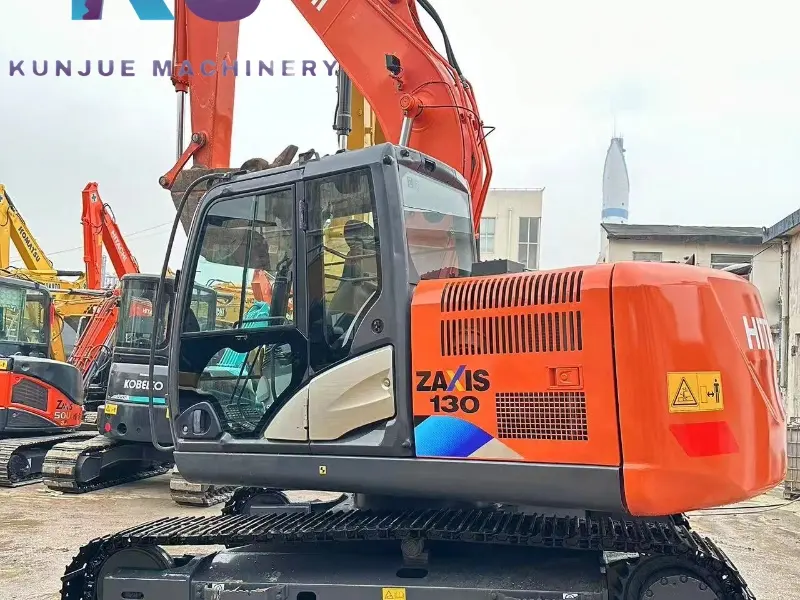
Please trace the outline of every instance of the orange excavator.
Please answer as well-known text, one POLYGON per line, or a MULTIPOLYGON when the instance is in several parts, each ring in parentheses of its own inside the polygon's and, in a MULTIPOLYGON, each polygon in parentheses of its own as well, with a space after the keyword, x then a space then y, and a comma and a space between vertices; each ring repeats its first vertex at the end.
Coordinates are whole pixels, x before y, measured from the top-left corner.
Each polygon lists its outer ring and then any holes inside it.
MULTIPOLYGON (((786 468, 786 427, 771 348, 749 343, 765 310, 755 286, 731 273, 679 264, 617 263, 526 273, 518 263, 479 260, 476 235, 491 171, 478 107, 430 0, 292 0, 374 109, 389 142, 253 173, 212 173, 195 179, 181 195, 172 238, 193 193, 212 180, 194 211, 171 313, 166 396, 177 468, 190 480, 241 486, 219 516, 166 517, 89 541, 65 570, 61 600, 177 597, 338 599, 348 597, 427 600, 456 598, 622 600, 750 600, 755 598, 725 552, 693 530, 683 512, 746 500, 780 483, 786 468), (195 287, 211 270, 239 270, 244 298, 250 270, 261 269, 274 276, 269 318, 254 327, 199 329, 192 309, 195 287), (253 367, 224 390, 204 374, 217 355, 228 350, 246 354, 253 367), (417 6, 429 13, 445 38, 446 54, 436 52, 419 25, 417 6), (284 490, 346 492, 330 500, 291 503, 284 490), (209 555, 171 555, 164 547, 225 546, 209 555), (346 222, 341 234, 329 230, 337 220, 346 222), (338 260, 344 263, 335 275, 327 265, 338 260)), ((167 290, 165 258, 157 298, 167 290)))
POLYGON ((52 358, 51 331, 58 323, 50 290, 43 284, 16 278, 0 277, 0 487, 13 487, 35 483, 41 480, 42 465, 47 451, 60 442, 87 438, 92 432, 78 430, 82 426, 84 411, 84 392, 79 371, 72 365, 52 358))
MULTIPOLYGON (((128 274, 139 273, 139 267, 120 231, 109 205, 101 200, 97 182, 89 182, 82 191, 82 219, 84 260, 87 285, 90 290, 102 290, 104 286, 102 267, 104 246, 119 279, 128 274)), ((111 355, 111 343, 118 317, 119 303, 119 289, 105 291, 106 298, 88 316, 88 322, 68 359, 81 371, 87 392, 87 412, 96 411, 98 405, 104 401, 111 355)))

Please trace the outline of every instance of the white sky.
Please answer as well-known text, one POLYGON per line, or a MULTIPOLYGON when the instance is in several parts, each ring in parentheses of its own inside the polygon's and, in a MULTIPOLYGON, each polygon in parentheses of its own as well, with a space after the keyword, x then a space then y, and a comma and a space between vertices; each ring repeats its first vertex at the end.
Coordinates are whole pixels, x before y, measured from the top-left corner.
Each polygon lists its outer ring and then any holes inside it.
MULTIPOLYGON (((800 39, 796 34, 800 7, 788 1, 732 4, 721 0, 656 2, 567 0, 545 2, 454 0, 431 0, 447 28, 460 65, 475 88, 483 120, 498 129, 488 138, 495 168, 494 187, 545 187, 541 267, 546 268, 595 262, 598 253, 602 166, 616 114, 617 130, 624 135, 631 183, 631 222, 724 225, 770 225, 798 207, 800 196, 796 174, 800 160, 800 39)), ((139 22, 127 1, 109 0, 102 22, 71 22, 69 0, 0 1, 0 116, 0 176, 35 235, 60 269, 81 269, 80 191, 88 181, 98 181, 103 199, 111 204, 123 233, 147 231, 127 238, 144 271, 159 269, 170 227, 175 211, 167 193, 156 182, 175 160, 175 95, 168 79, 149 75, 151 60, 171 57, 172 22, 139 22), (8 77, 8 60, 25 60, 28 72, 31 59, 136 59, 138 76, 131 78, 8 77)), ((336 139, 331 127, 335 98, 335 77, 238 78, 232 165, 257 155, 270 159, 289 143, 327 153, 335 150, 336 139)), ((242 24, 239 60, 331 59, 330 54, 287 0, 264 0, 259 10, 242 24)), ((426 30, 440 48, 438 32, 427 19, 426 30)))

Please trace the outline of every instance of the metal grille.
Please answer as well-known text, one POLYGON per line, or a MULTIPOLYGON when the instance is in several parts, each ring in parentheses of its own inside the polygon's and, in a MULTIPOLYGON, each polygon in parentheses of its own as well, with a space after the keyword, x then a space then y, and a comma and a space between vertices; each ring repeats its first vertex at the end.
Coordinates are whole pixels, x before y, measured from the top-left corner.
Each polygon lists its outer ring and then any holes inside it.
POLYGON ((800 498, 800 421, 791 421, 787 427, 787 469, 784 484, 784 495, 786 499, 795 500, 800 498))
POLYGON ((460 356, 581 351, 582 347, 582 324, 580 310, 542 313, 442 320, 440 324, 440 349, 442 356, 460 356))
POLYGON ((443 290, 440 308, 442 312, 452 312, 478 310, 485 310, 580 302, 581 294, 583 270, 570 271, 527 273, 519 275, 458 280, 447 283, 443 290))
POLYGON ((524 439, 574 441, 588 441, 588 434, 585 392, 538 392, 534 393, 496 393, 498 439, 524 439))
POLYGON ((27 406, 42 411, 46 411, 48 402, 48 390, 43 386, 28 380, 23 380, 13 386, 11 402, 15 404, 27 406))

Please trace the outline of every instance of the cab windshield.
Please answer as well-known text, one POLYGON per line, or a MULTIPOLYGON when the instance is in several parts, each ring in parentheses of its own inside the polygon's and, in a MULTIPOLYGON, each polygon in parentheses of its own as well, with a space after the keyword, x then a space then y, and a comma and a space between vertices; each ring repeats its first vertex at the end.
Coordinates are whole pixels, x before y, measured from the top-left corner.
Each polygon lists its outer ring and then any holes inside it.
MULTIPOLYGON (((150 348, 153 338, 154 311, 153 307, 158 287, 158 279, 130 279, 123 283, 121 310, 116 331, 116 343, 117 347, 138 348, 150 348)), ((205 331, 214 327, 216 309, 215 305, 216 293, 211 289, 196 285, 193 290, 190 306, 191 322, 186 324, 192 331, 205 331)), ((172 306, 173 295, 165 290, 159 319, 160 323, 156 339, 157 347, 163 347, 166 342, 172 306)))
MULTIPOLYGON (((123 282, 121 307, 116 330, 116 343, 117 347, 138 348, 150 348, 153 337, 154 310, 153 308, 158 287, 158 279, 130 279, 123 282)), ((159 331, 156 337, 158 346, 162 346, 166 340, 166 317, 171 307, 171 299, 168 294, 164 294, 166 301, 161 313, 159 331)))
POLYGON ((42 291, 5 283, 1 283, 0 288, 0 341, 5 347, 9 344, 48 346, 48 315, 49 297, 42 291))
POLYGON ((399 165, 408 249, 410 261, 417 272, 417 277, 437 278, 440 270, 454 268, 462 275, 471 275, 475 254, 475 244, 470 211, 469 194, 401 165, 399 165))
MULTIPOLYGON (((284 325, 292 321, 292 262, 294 254, 293 221, 294 194, 292 189, 280 189, 256 196, 240 197, 220 200, 212 206, 205 219, 199 258, 194 274, 195 285, 202 282, 212 285, 220 294, 215 310, 216 321, 212 329, 261 328, 284 325), (251 310, 256 303, 263 302, 270 304, 277 279, 284 290, 281 297, 286 299, 285 308, 275 314, 251 310)), ((199 331, 191 328, 192 314, 186 311, 183 332, 199 331)), ((196 312, 193 295, 191 311, 196 312)))

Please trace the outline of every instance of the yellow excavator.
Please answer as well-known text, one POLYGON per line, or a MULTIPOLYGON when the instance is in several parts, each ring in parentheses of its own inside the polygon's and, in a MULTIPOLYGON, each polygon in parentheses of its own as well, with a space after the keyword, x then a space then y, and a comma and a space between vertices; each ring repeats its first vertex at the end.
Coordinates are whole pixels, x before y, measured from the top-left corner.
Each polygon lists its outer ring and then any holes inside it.
POLYGON ((50 289, 59 323, 51 329, 51 350, 54 360, 65 361, 81 333, 81 319, 95 307, 102 299, 83 291, 86 287, 86 275, 81 271, 67 271, 55 269, 52 261, 46 254, 28 226, 4 185, 0 184, 0 275, 7 276, 38 283, 50 289), (12 242, 18 253, 25 268, 11 266, 11 248, 12 242))

